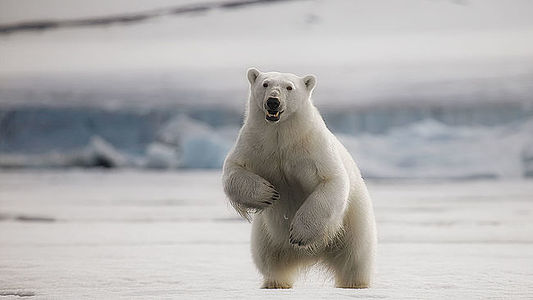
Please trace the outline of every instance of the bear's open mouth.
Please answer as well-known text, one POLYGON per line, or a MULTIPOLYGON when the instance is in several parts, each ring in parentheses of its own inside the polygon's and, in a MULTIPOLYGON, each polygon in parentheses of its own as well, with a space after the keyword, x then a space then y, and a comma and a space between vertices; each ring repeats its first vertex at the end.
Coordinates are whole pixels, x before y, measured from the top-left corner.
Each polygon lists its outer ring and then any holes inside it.
POLYGON ((285 111, 277 111, 267 110, 266 115, 266 120, 273 122, 279 121, 280 117, 280 115, 285 111))

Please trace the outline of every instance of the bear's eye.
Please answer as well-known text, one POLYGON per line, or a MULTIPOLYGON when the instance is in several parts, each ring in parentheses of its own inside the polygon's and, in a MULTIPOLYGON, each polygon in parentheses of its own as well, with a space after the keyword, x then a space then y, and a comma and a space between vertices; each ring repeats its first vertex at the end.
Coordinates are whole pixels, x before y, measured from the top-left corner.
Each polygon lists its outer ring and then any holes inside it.
POLYGON ((268 87, 268 83, 263 83, 263 87, 266 87, 264 88, 268 87))
POLYGON ((293 89, 290 85, 289 87, 288 85, 287 90, 291 91, 293 89))

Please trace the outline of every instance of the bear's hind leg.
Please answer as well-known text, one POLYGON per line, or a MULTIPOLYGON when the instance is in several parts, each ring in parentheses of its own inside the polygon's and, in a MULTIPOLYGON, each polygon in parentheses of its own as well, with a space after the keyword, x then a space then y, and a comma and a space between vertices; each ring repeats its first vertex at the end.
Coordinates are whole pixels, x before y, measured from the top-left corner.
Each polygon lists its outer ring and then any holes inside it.
POLYGON ((269 280, 265 280, 262 286, 260 287, 263 289, 290 289, 293 287, 293 283, 292 282, 284 281, 269 280))
POLYGON ((332 270, 335 276, 335 286, 339 288, 368 288, 371 283, 373 275, 373 269, 375 250, 375 242, 371 237, 367 240, 356 237, 364 237, 365 235, 361 233, 357 236, 351 230, 347 230, 347 232, 335 243, 331 245, 324 255, 324 261, 330 270, 332 270))
MULTIPOLYGON (((298 274, 301 262, 298 255, 292 247, 282 247, 273 244, 265 229, 257 218, 254 222, 252 232, 252 254, 255 264, 265 279, 261 288, 270 289, 287 289, 292 288, 294 282, 298 274)), ((287 246, 290 245, 287 238, 287 246)))
POLYGON ((351 250, 344 248, 337 252, 330 253, 326 256, 325 261, 328 267, 334 272, 335 278, 335 286, 338 288, 367 288, 370 286, 372 274, 371 258, 365 257, 360 257, 355 253, 351 253, 351 250))
POLYGON ((270 289, 287 289, 292 288, 299 272, 299 266, 297 261, 294 256, 284 251, 277 250, 269 253, 268 250, 262 258, 256 260, 256 264, 258 267, 264 278, 261 288, 270 289))

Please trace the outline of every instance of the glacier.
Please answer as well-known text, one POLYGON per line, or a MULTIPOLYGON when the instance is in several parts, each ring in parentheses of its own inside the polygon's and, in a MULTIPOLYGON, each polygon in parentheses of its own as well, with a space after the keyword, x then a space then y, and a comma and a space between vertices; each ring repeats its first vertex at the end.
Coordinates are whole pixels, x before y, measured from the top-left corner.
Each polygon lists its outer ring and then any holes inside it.
MULTIPOLYGON (((241 109, 208 106, 186 107, 161 105, 147 109, 132 108, 68 107, 3 106, 0 110, 0 168, 45 168, 84 167, 183 169, 215 169, 221 167, 225 156, 234 143, 243 119, 241 109)), ((526 101, 503 105, 499 103, 477 103, 469 105, 402 106, 400 110, 395 105, 368 107, 358 110, 328 106, 321 109, 327 124, 352 154, 367 178, 516 178, 533 176, 533 108, 526 101)))

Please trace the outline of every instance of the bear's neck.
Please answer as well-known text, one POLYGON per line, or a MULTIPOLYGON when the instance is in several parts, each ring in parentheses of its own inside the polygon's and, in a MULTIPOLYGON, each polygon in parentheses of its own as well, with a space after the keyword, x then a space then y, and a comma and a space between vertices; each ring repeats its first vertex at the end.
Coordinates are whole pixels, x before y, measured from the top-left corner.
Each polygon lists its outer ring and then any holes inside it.
POLYGON ((292 144, 297 144, 300 140, 304 139, 311 134, 318 134, 322 132, 321 128, 326 126, 321 116, 310 100, 306 105, 304 105, 294 112, 287 118, 277 123, 267 123, 264 112, 260 109, 253 105, 249 105, 245 123, 245 130, 255 134, 257 138, 263 140, 267 139, 271 142, 275 141, 278 147, 290 146, 292 144), (263 134, 256 135, 259 131, 263 134))

